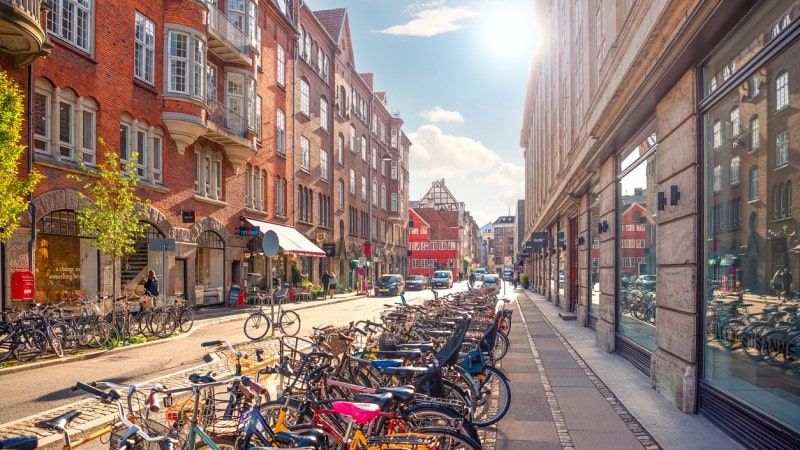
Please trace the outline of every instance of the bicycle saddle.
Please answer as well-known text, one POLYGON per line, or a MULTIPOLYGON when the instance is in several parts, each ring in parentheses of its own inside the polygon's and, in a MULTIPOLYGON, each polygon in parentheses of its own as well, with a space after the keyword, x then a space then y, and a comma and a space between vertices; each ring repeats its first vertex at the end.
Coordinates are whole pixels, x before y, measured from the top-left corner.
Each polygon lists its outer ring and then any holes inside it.
POLYGON ((40 421, 35 423, 36 427, 42 428, 50 430, 56 430, 61 431, 75 418, 81 415, 82 411, 80 410, 72 410, 46 421, 40 421))
POLYGON ((401 403, 405 403, 413 399, 415 395, 416 390, 413 385, 403 385, 405 386, 391 387, 383 387, 376 389, 376 393, 380 394, 383 393, 387 393, 391 394, 393 399, 401 403))
POLYGON ((322 439, 324 435, 322 430, 314 429, 310 429, 299 432, 282 431, 275 434, 275 439, 278 443, 294 447, 309 447, 318 448, 323 441, 322 439))
POLYGON ((393 400, 392 394, 387 392, 382 393, 377 393, 373 394, 369 393, 359 393, 352 399, 356 402, 375 404, 382 410, 393 400))
POLYGON ((380 415, 380 408, 378 405, 369 403, 360 403, 344 401, 337 401, 332 404, 333 409, 338 413, 352 417, 356 422, 363 425, 368 423, 380 415))
POLYGON ((214 377, 214 373, 210 371, 208 374, 202 375, 196 373, 190 374, 188 378, 191 383, 200 384, 207 383, 211 383, 217 381, 214 377))

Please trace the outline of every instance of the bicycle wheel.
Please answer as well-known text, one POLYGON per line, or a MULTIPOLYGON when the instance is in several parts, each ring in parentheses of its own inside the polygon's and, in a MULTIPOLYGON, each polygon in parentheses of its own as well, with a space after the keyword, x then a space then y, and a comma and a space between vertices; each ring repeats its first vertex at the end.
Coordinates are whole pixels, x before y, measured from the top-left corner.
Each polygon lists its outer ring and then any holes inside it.
POLYGON ((476 441, 480 441, 476 428, 470 421, 466 420, 457 412, 451 409, 441 405, 431 404, 415 404, 404 409, 403 414, 406 418, 413 431, 426 427, 432 427, 449 428, 461 435, 465 435, 476 441))
POLYGON ((465 435, 460 434, 448 428, 438 427, 422 427, 414 430, 415 433, 422 433, 432 435, 436 437, 438 442, 438 449, 443 450, 478 450, 482 449, 481 443, 465 435))
POLYGON ((56 334, 52 328, 48 324, 46 336, 48 340, 49 346, 58 357, 61 358, 64 356, 64 353, 61 339, 56 334))
POLYGON ((120 343, 120 338, 117 328, 104 321, 98 321, 92 329, 93 336, 93 347, 98 348, 111 349, 116 347, 120 343))
POLYGON ((181 332, 186 333, 192 329, 195 316, 194 309, 188 307, 181 310, 178 318, 178 322, 179 328, 181 332))
POLYGON ((494 361, 498 361, 502 359, 506 354, 510 345, 509 338, 503 332, 498 332, 497 335, 495 345, 492 351, 492 357, 494 361))
POLYGON ((35 329, 27 329, 19 332, 16 336, 14 342, 14 355, 17 360, 23 362, 33 361, 41 355, 46 352, 48 345, 48 337, 42 332, 35 329))
POLYGON ((301 321, 299 316, 295 311, 284 310, 280 315, 277 325, 285 335, 290 336, 296 336, 300 329, 301 321))
POLYGON ((13 333, 6 324, 0 322, 0 362, 1 362, 11 356, 13 352, 13 333))
MULTIPOLYGON (((294 399, 290 399, 288 404, 286 417, 282 425, 292 429, 296 426, 306 423, 310 423, 311 418, 306 415, 303 410, 303 405, 298 401, 294 399)), ((271 428, 276 427, 280 411, 285 402, 283 399, 263 403, 259 408, 261 413, 271 428)))
POLYGON ((156 336, 160 338, 166 338, 172 335, 175 330, 175 319, 168 311, 162 310, 163 311, 158 311, 151 314, 147 325, 150 331, 156 336))
POLYGON ((244 334, 250 339, 254 341, 262 339, 266 335, 270 328, 271 324, 269 319, 265 313, 261 312, 256 312, 247 317, 244 323, 244 334))
POLYGON ((475 405, 475 409, 472 422, 476 427, 486 427, 494 424, 504 417, 509 409, 511 401, 511 391, 510 386, 505 376, 496 367, 486 367, 479 386, 479 397, 475 405))

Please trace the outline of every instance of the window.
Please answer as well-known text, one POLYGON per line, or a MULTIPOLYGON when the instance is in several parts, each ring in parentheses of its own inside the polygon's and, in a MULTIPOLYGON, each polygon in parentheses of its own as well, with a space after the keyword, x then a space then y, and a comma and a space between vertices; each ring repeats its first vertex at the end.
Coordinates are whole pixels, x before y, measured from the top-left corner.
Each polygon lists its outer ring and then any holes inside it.
POLYGON ((276 80, 280 86, 285 86, 286 70, 286 56, 284 48, 280 44, 277 47, 276 80))
POLYGON ((94 0, 61 0, 59 1, 48 1, 49 9, 47 13, 47 31, 61 39, 89 53, 93 51, 93 46, 94 0))
POLYGON ((73 161, 80 158, 88 165, 96 165, 96 117, 98 108, 96 103, 91 98, 80 98, 70 88, 63 88, 56 90, 46 79, 38 79, 35 84, 33 120, 34 124, 34 148, 37 154, 45 155, 56 160, 73 161))
POLYGON ((365 135, 362 135, 360 144, 361 156, 362 160, 365 161, 367 160, 367 154, 368 150, 367 145, 367 140, 365 135))
POLYGON ((155 44, 155 23, 137 11, 135 14, 135 35, 134 58, 134 73, 135 77, 152 85, 154 82, 154 66, 155 44))
POLYGON ((217 66, 208 62, 206 71, 207 101, 211 106, 215 105, 218 101, 218 71, 217 66))
POLYGON ((245 31, 245 4, 244 0, 228 0, 227 5, 227 16, 230 22, 237 28, 244 33, 245 31))
POLYGON ((285 206, 286 200, 285 195, 286 183, 284 179, 277 176, 275 186, 275 214, 278 216, 285 217, 286 213, 285 210, 285 206))
POLYGON ((717 192, 721 191, 722 181, 722 169, 720 165, 716 165, 713 170, 713 192, 717 192))
POLYGON ((329 180, 329 173, 328 152, 322 148, 320 151, 320 175, 321 179, 325 180, 329 180))
POLYGON ((730 117, 732 137, 738 137, 741 133, 741 127, 740 112, 738 107, 735 107, 731 110, 730 117))
POLYGON ((760 148, 760 140, 759 135, 760 131, 759 124, 759 119, 757 116, 750 119, 750 137, 751 151, 754 151, 760 148))
POLYGON ((305 79, 301 79, 301 112, 308 117, 310 117, 310 87, 308 81, 305 79))
POLYGON ((757 75, 752 75, 748 80, 748 86, 749 98, 752 99, 758 96, 759 92, 759 81, 757 75))
POLYGON ((750 201, 759 199, 759 175, 757 167, 752 167, 749 172, 749 197, 750 201))
POLYGON ((305 57, 304 53, 305 31, 304 29, 301 25, 299 29, 298 42, 298 52, 299 56, 301 59, 305 57))
POLYGON ((382 210, 386 210, 387 204, 387 193, 386 186, 382 183, 381 188, 380 206, 382 210))
POLYGON ((722 140, 722 131, 721 122, 718 120, 713 123, 713 149, 717 149, 721 146, 722 140))
POLYGON ((344 180, 340 179, 337 182, 337 187, 336 191, 337 199, 337 206, 338 210, 343 210, 344 208, 345 189, 344 184, 344 180))
POLYGON ((731 158, 730 165, 730 184, 733 185, 740 183, 740 156, 735 156, 731 158))
POLYGON ((374 147, 372 147, 371 152, 371 159, 372 169, 375 170, 377 169, 377 149, 374 147))
POLYGON ((776 167, 779 167, 788 164, 789 148, 789 130, 783 130, 776 135, 776 153, 775 157, 776 161, 775 163, 776 167))
POLYGON ((355 196, 356 192, 356 182, 355 173, 354 169, 350 169, 349 174, 350 194, 355 196))
POLYGON ((371 202, 373 206, 378 206, 378 186, 377 182, 373 181, 372 183, 371 194, 371 202))
POLYGON ((222 200, 222 156, 220 153, 211 151, 208 147, 196 146, 195 155, 196 160, 195 183, 195 194, 199 196, 215 200, 222 200))
POLYGON ((320 113, 319 111, 320 127, 324 130, 328 131, 328 103, 326 97, 321 97, 320 100, 320 113))
POLYGON ((390 201, 390 211, 395 212, 399 211, 398 210, 398 194, 393 192, 390 196, 391 200, 390 201))
POLYGON ((391 179, 396 180, 398 177, 398 161, 391 161, 391 170, 390 175, 391 179))
POLYGON ((355 126, 351 124, 350 127, 350 151, 353 153, 357 153, 357 143, 359 142, 356 136, 356 131, 355 126))
POLYGON ((361 175, 361 196, 362 200, 367 200, 367 182, 365 177, 361 175))
POLYGON ((339 96, 337 100, 338 102, 337 106, 338 108, 338 112, 339 116, 343 118, 346 116, 347 100, 346 94, 346 90, 344 86, 339 86, 339 96))
POLYGON ((340 133, 338 136, 337 156, 337 160, 340 165, 344 165, 344 142, 345 142, 343 134, 340 133))
POLYGON ((310 171, 310 141, 305 137, 301 136, 300 140, 301 152, 301 169, 306 171, 310 171))
POLYGON ((261 113, 262 109, 262 98, 260 95, 256 95, 255 99, 254 112, 254 128, 256 135, 258 141, 261 141, 262 135, 262 117, 261 113))
POLYGON ((776 110, 779 111, 787 107, 789 103, 789 87, 788 72, 784 71, 777 76, 775 83, 776 83, 776 110))
POLYGON ((276 115, 276 147, 279 154, 285 155, 286 151, 286 139, 285 118, 285 114, 283 110, 277 108, 276 115))
POLYGON ((202 101, 206 100, 204 92, 206 77, 202 72, 206 70, 204 42, 192 34, 173 30, 167 32, 168 39, 167 60, 167 93, 180 94, 191 96, 202 101))
POLYGON ((392 148, 397 148, 398 144, 398 130, 392 127, 391 132, 391 144, 390 144, 392 148))

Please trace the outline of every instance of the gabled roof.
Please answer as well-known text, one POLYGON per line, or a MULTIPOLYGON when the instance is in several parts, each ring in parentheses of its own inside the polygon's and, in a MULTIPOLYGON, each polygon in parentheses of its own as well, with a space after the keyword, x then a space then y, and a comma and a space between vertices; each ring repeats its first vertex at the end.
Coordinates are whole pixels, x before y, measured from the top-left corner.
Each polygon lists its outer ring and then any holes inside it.
POLYGON ((432 208, 416 208, 414 210, 416 214, 426 222, 428 223, 430 230, 430 240, 439 241, 458 240, 458 235, 440 214, 442 212, 432 208))
POLYGON ((314 14, 322 25, 337 44, 338 44, 341 37, 345 22, 346 12, 346 8, 339 8, 335 9, 314 11, 314 14))
POLYGON ((513 224, 515 220, 514 216, 501 216, 495 220, 494 224, 513 224))

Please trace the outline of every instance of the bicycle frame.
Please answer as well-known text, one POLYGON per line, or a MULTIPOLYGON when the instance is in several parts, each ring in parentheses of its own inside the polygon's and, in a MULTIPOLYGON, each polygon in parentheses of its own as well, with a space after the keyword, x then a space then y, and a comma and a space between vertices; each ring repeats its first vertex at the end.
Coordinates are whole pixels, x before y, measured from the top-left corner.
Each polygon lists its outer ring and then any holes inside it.
POLYGON ((121 422, 115 422, 117 423, 110 424, 88 435, 83 437, 75 442, 72 442, 66 430, 64 432, 65 440, 62 450, 72 450, 104 436, 109 434, 121 426, 121 422))

